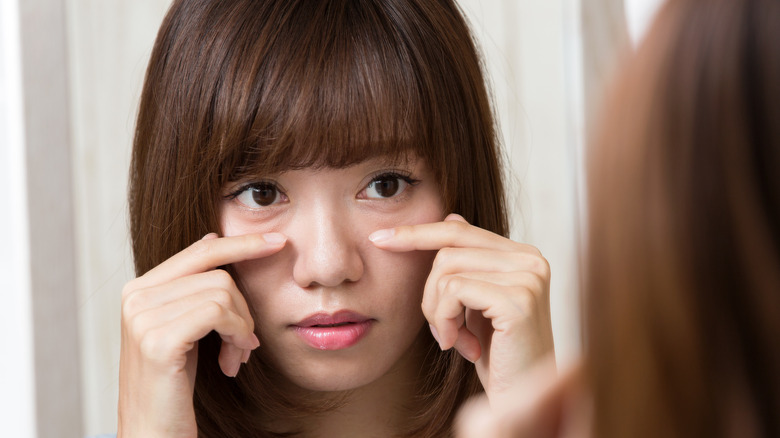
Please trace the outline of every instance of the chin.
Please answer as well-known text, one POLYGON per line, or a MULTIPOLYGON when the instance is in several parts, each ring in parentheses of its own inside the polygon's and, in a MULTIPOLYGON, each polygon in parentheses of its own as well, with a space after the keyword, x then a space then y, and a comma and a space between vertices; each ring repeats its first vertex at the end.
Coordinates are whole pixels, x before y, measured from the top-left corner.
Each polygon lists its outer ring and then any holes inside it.
POLYGON ((375 360, 368 361, 352 360, 341 358, 328 358, 288 364, 279 368, 281 373, 294 385, 304 390, 323 392, 332 392, 347 391, 357 389, 382 379, 392 367, 395 361, 388 361, 388 363, 379 363, 375 360))

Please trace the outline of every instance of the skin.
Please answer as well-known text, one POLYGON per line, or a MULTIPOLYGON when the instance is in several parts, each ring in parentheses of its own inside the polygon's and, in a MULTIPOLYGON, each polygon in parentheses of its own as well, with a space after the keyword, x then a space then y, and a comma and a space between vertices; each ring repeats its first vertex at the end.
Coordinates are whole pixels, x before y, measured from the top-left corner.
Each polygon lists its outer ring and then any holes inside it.
POLYGON ((425 286, 422 309, 434 335, 442 349, 456 348, 466 359, 475 362, 478 374, 489 398, 499 398, 501 394, 512 387, 514 379, 539 358, 553 350, 553 343, 549 307, 549 290, 550 272, 548 263, 534 247, 516 242, 471 225, 458 215, 452 213, 441 223, 398 227, 393 230, 378 231, 372 237, 375 244, 389 251, 439 250, 425 286))
POLYGON ((118 435, 128 437, 158 436, 187 437, 197 436, 192 399, 197 357, 197 341, 213 330, 217 331, 224 341, 219 361, 224 373, 234 377, 247 352, 258 347, 259 342, 253 332, 254 325, 245 302, 230 276, 216 267, 247 259, 267 256, 281 249, 286 241, 281 235, 250 235, 218 239, 212 233, 126 285, 122 294, 122 341, 120 359, 118 435))
MULTIPOLYGON (((538 250, 473 226, 457 215, 445 216, 438 186, 424 162, 414 159, 395 165, 379 158, 343 169, 294 170, 262 179, 274 182, 282 195, 266 206, 255 205, 247 194, 226 198, 221 209, 223 238, 211 234, 126 286, 123 296, 123 330, 120 372, 120 436, 196 436, 192 400, 197 340, 215 329, 223 338, 219 362, 224 373, 233 377, 252 350, 269 358, 288 380, 290 390, 320 397, 350 389, 346 405, 326 415, 301 419, 307 436, 386 436, 397 432, 404 421, 399 408, 410 401, 420 363, 420 331, 430 329, 443 349, 454 348, 474 363, 490 400, 496 400, 535 359, 553 350, 549 308, 549 266, 538 250), (373 319, 370 330, 356 345, 342 350, 323 351, 306 344, 290 326, 315 312, 331 313, 345 308, 373 319), (389 198, 378 197, 370 181, 389 171, 401 173, 417 181, 389 198), (247 297, 241 295, 233 279, 215 267, 233 263, 247 297)), ((226 194, 240 192, 248 180, 225 187, 226 194)))
MULTIPOLYGON (((429 170, 420 162, 393 165, 382 160, 371 160, 343 169, 307 169, 290 171, 262 179, 278 186, 278 201, 261 207, 248 195, 224 202, 222 209, 222 227, 226 236, 271 232, 282 233, 289 238, 284 249, 270 257, 234 263, 234 267, 255 310, 257 330, 263 345, 262 353, 298 388, 311 391, 342 391, 362 387, 385 375, 408 355, 425 321, 420 309, 423 287, 435 255, 434 251, 389 252, 374 246, 367 236, 379 228, 391 227, 401 224, 420 224, 441 221, 444 215, 438 188, 429 170), (295 324, 316 313, 332 314, 345 310, 358 313, 373 320, 371 328, 358 344, 343 350, 325 351, 312 347, 301 339, 293 328, 295 324), (395 171, 419 181, 413 185, 401 183, 396 195, 386 198, 379 197, 375 189, 367 188, 374 177, 395 171)), ((240 190, 245 182, 234 185, 240 190)))

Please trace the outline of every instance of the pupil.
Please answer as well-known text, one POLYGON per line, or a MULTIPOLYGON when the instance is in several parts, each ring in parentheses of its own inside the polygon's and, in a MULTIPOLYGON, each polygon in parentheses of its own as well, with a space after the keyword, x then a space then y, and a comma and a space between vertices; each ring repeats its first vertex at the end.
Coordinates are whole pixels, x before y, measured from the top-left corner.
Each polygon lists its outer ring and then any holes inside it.
POLYGON ((253 199, 258 205, 265 206, 271 205, 275 201, 276 197, 276 189, 271 186, 263 186, 258 188, 253 189, 252 192, 253 199))
POLYGON ((397 178, 391 178, 387 179, 382 179, 377 181, 375 185, 376 190, 379 195, 383 197, 390 197, 396 194, 399 187, 399 183, 397 178))

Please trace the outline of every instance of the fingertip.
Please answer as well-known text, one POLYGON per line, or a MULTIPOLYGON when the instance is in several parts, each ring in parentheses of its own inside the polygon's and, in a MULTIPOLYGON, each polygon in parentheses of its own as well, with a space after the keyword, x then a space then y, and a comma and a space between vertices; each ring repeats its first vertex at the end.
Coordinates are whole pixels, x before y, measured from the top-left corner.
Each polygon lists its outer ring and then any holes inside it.
POLYGON ((209 240, 214 239, 218 237, 218 234, 214 232, 210 232, 203 236, 200 240, 209 240))
POLYGON ((434 338, 439 345, 442 350, 444 350, 441 345, 441 342, 440 337, 436 328, 431 324, 429 324, 430 330, 434 338))
POLYGON ((390 240, 395 234, 395 229, 391 228, 392 229, 384 229, 378 230, 369 235, 368 239, 375 244, 384 242, 390 240))
POLYGON ((218 358, 220 368, 225 375, 229 377, 236 377, 238 373, 245 354, 243 349, 234 344, 223 341, 218 358))
POLYGON ((443 350, 447 350, 456 346, 459 335, 457 326, 454 321, 445 319, 446 320, 438 320, 436 325, 438 326, 439 330, 437 333, 440 345, 443 350))
POLYGON ((263 234, 263 238, 265 242, 271 245, 277 245, 284 244, 287 240, 287 236, 281 233, 275 232, 267 233, 263 234))
POLYGON ((220 367, 222 371, 227 377, 231 377, 233 378, 237 376, 239 370, 241 365, 241 361, 229 360, 224 361, 220 360, 220 367))
POLYGON ((467 349, 463 348, 463 349, 456 347, 456 349, 462 357, 463 357, 470 362, 474 364, 475 364, 477 360, 481 357, 481 351, 471 351, 471 349, 467 349))

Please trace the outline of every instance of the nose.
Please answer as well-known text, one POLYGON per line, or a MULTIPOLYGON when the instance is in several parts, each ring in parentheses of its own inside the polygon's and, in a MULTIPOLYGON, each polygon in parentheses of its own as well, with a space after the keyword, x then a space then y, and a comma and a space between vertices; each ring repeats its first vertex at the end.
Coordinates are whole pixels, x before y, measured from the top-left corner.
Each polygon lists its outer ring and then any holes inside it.
POLYGON ((299 216, 291 226, 297 230, 288 234, 293 240, 292 244, 297 250, 293 273, 294 280, 300 287, 334 287, 346 282, 354 282, 360 279, 363 274, 364 265, 360 251, 360 239, 355 228, 351 227, 347 215, 338 213, 338 209, 319 206, 299 216))

